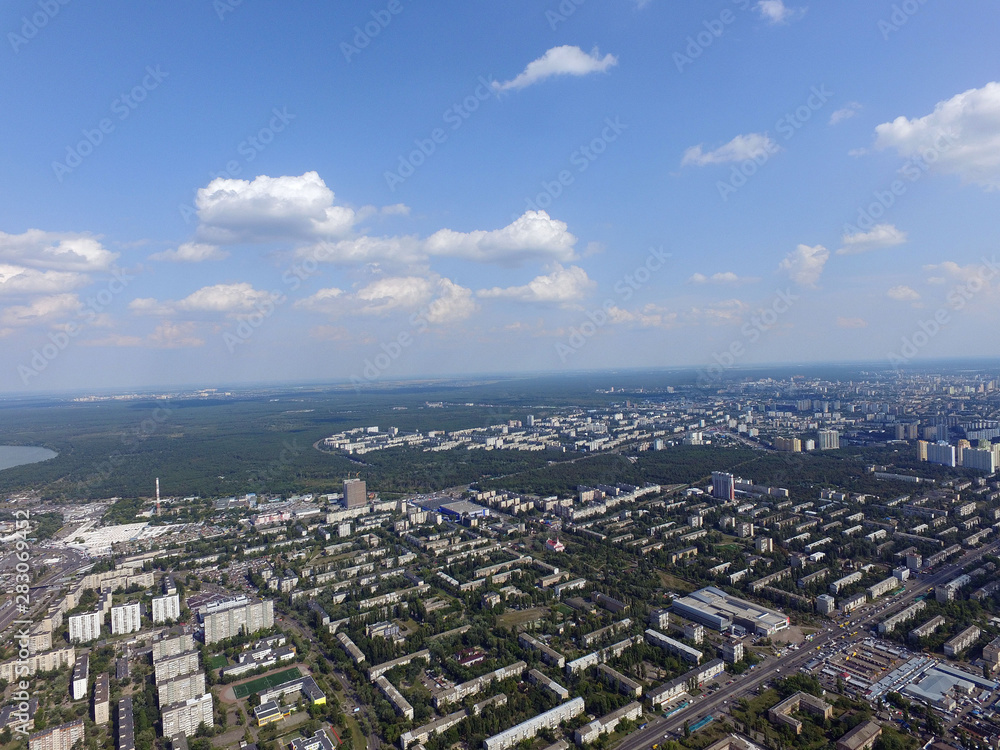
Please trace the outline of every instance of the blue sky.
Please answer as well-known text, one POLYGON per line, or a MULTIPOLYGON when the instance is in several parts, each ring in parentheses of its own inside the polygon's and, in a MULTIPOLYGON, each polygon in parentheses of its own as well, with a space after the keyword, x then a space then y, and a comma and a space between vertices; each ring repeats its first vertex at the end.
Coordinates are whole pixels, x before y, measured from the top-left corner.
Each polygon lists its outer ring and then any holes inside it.
POLYGON ((992 3, 754 0, 678 3, 663 0, 325 3, 200 0, 161 5, 70 0, 14 0, 0 14, 0 83, 6 114, 0 121, 0 391, 288 380, 344 380, 365 384, 415 376, 624 367, 698 367, 707 372, 764 362, 859 360, 893 363, 997 352, 1000 291, 1000 62, 995 53, 1000 17, 992 3))

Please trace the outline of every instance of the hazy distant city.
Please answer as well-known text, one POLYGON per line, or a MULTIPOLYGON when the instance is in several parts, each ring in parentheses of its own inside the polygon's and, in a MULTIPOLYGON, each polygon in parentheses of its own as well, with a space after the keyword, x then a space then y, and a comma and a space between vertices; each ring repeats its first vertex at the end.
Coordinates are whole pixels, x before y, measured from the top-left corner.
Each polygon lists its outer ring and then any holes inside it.
POLYGON ((282 2, 9 0, 0 14, 0 92, 4 106, 0 196, 0 750, 1000 750, 1000 81, 996 3, 919 0, 616 0, 282 2))

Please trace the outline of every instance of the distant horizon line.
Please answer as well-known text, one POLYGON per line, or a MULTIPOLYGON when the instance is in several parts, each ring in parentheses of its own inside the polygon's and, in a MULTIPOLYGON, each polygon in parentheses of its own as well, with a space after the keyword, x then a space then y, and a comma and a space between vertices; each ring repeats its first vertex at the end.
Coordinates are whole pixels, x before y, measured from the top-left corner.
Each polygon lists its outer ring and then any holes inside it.
MULTIPOLYGON (((461 381, 549 379, 563 377, 605 376, 610 375, 633 376, 646 374, 687 373, 697 374, 708 369, 703 363, 698 365, 593 368, 589 369, 489 372, 475 372, 450 375, 421 375, 373 381, 358 389, 349 377, 321 380, 312 379, 256 381, 231 381, 227 383, 203 383, 159 384, 136 386, 113 386, 101 389, 91 388, 71 388, 51 390, 0 392, 0 400, 11 401, 51 397, 108 396, 185 391, 272 390, 287 388, 306 389, 342 389, 353 390, 357 393, 386 391, 399 386, 457 383, 461 381)), ((826 360, 748 364, 723 368, 717 378, 719 383, 732 379, 733 375, 771 370, 785 370, 799 368, 863 368, 877 371, 910 372, 947 365, 953 367, 958 364, 1000 367, 1000 357, 955 357, 923 359, 898 366, 879 360, 826 360)))

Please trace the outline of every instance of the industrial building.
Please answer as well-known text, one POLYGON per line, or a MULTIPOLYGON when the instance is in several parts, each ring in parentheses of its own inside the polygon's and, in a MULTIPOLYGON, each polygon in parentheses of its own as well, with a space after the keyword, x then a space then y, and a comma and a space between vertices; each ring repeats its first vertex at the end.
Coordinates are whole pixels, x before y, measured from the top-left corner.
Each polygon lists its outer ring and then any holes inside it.
POLYGON ((674 600, 672 607, 672 611, 686 618, 720 631, 728 630, 735 624, 753 634, 769 636, 789 626, 789 618, 785 614, 728 594, 720 589, 710 586, 674 600))

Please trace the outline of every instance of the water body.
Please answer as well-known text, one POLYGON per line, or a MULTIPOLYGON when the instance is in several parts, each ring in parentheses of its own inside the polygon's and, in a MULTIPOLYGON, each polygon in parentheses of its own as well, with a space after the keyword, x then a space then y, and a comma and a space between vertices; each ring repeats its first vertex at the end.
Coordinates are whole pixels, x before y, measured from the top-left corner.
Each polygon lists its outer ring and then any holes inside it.
POLYGON ((25 446, 0 446, 0 470, 43 461, 56 457, 57 453, 46 448, 25 446))

